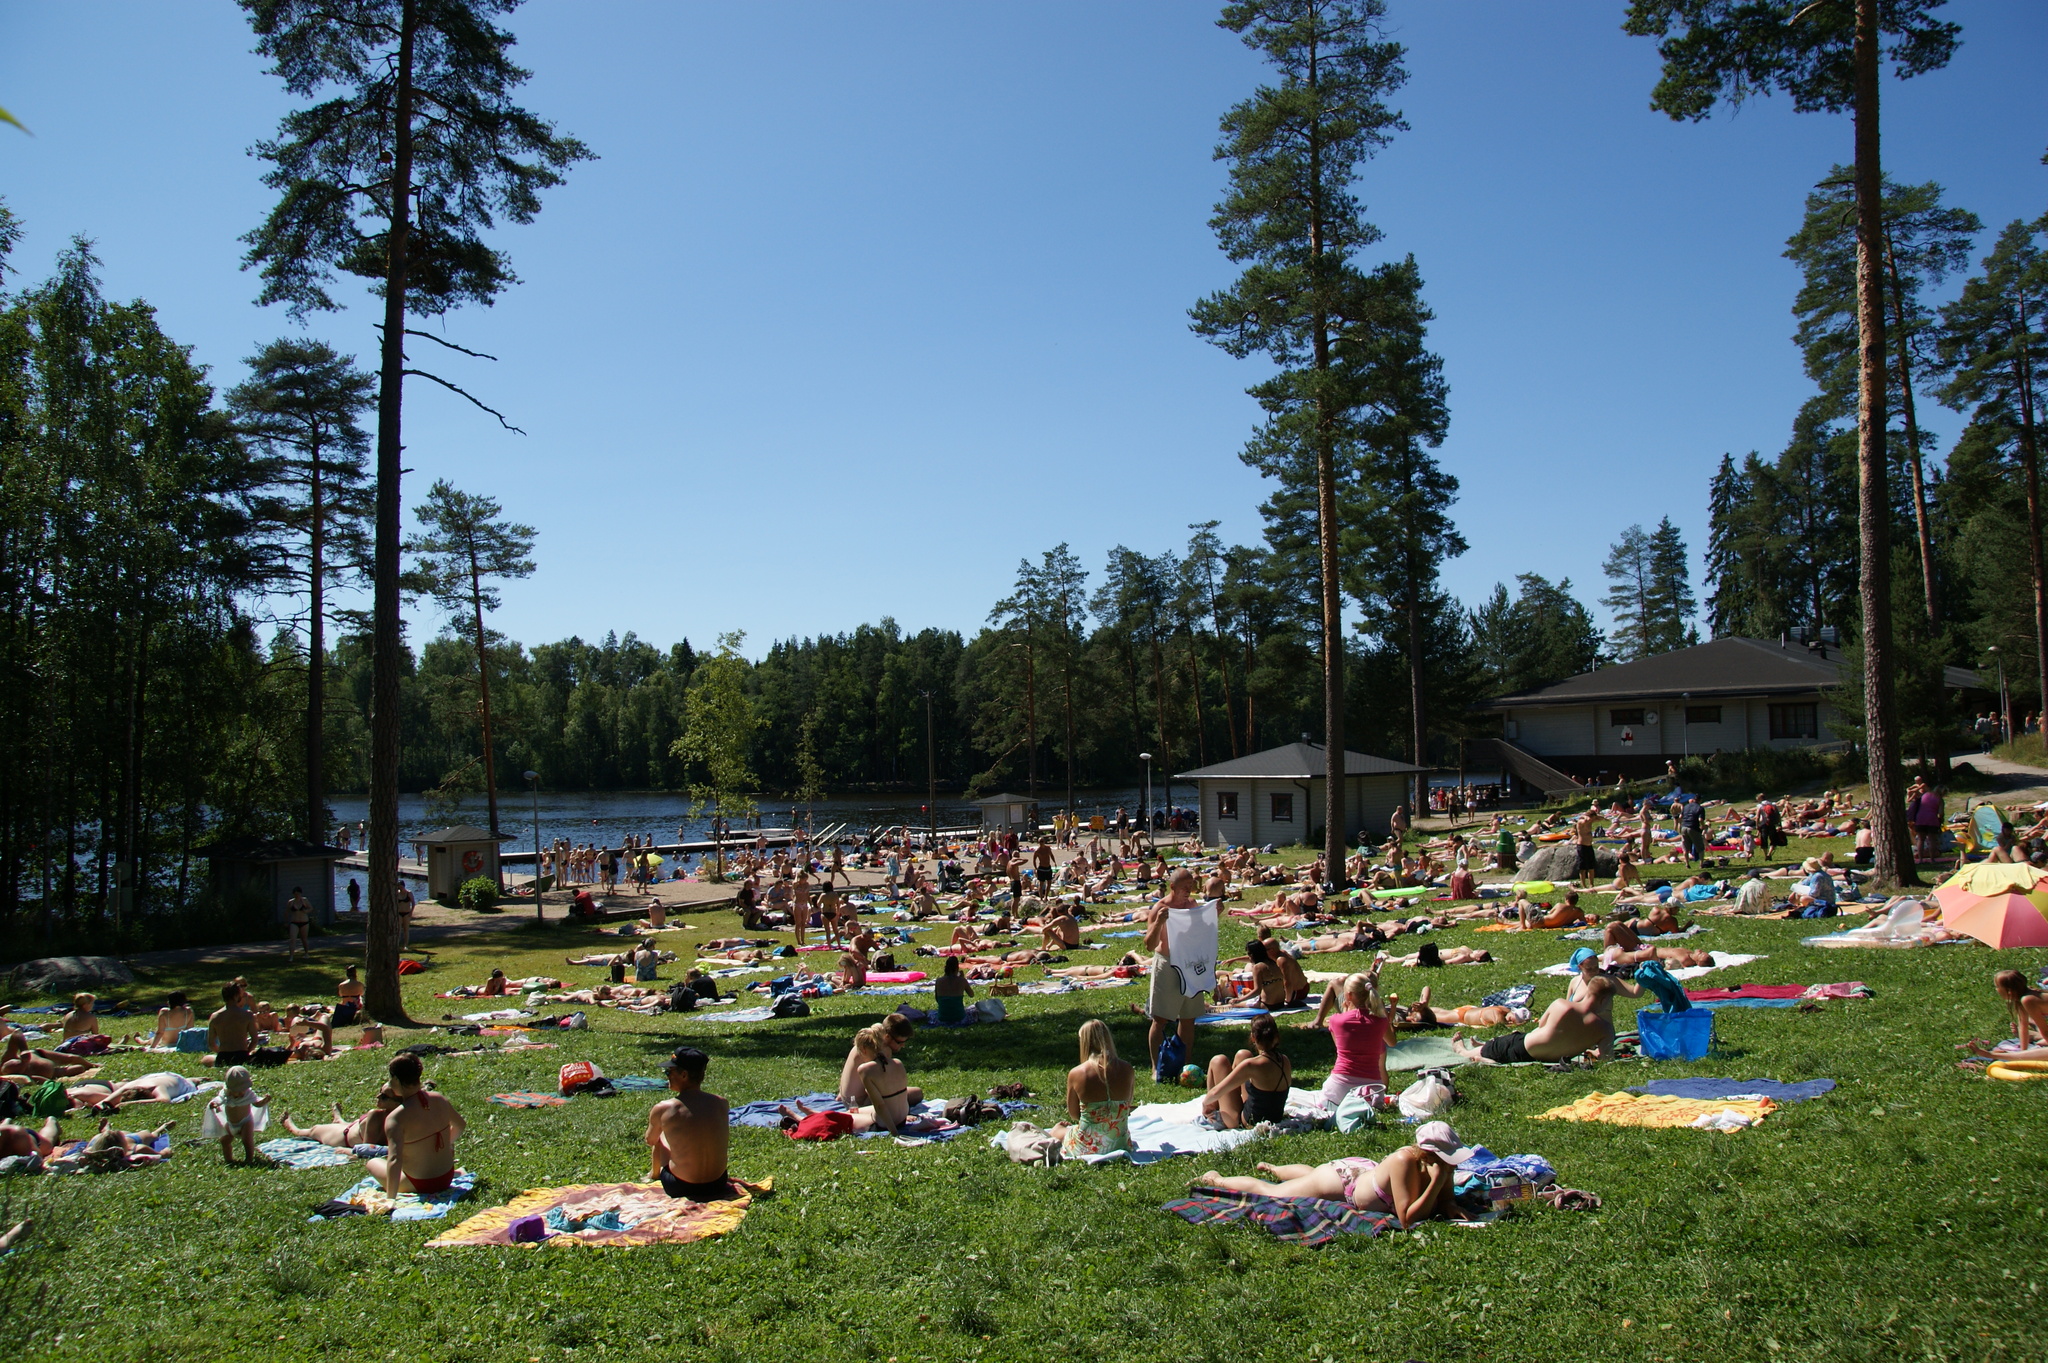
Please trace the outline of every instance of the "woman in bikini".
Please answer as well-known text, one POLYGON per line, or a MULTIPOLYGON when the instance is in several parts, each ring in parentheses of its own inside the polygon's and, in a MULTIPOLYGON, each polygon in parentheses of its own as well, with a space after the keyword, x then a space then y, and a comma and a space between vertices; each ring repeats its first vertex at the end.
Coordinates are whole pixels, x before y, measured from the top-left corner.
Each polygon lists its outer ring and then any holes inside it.
POLYGON ((1249 1031, 1252 1049, 1236 1051, 1235 1057, 1213 1056, 1207 1068, 1208 1087, 1203 1099, 1203 1116, 1214 1116, 1227 1130, 1283 1120, 1293 1073, 1291 1060, 1279 1050, 1279 1029, 1270 1016, 1255 1018, 1249 1031))
POLYGON ((385 1145, 387 1116, 399 1105, 396 1095, 387 1087, 378 1091, 372 1108, 353 1120, 345 1118, 338 1103, 332 1105, 332 1121, 303 1127, 293 1121, 288 1111, 281 1111, 280 1120, 286 1131, 295 1138, 314 1140, 329 1146, 345 1149, 358 1145, 385 1145))
POLYGON ((194 1025, 195 1013, 184 992, 172 992, 168 997, 166 1006, 159 1010, 155 1029, 148 1043, 152 1047, 174 1047, 181 1031, 194 1025))
POLYGON ((855 1133, 879 1129, 902 1133, 913 1125, 906 1068, 891 1046, 883 1026, 875 1025, 864 1029, 856 1035, 855 1046, 862 1059, 855 1072, 867 1103, 852 1110, 855 1133))
POLYGON ((466 1122, 446 1098, 423 1087, 421 1060, 414 1054, 400 1054, 388 1062, 389 1088, 398 1101, 385 1120, 389 1157, 365 1160, 365 1170, 382 1184, 386 1193, 394 1199, 406 1191, 424 1194, 442 1192, 451 1187, 456 1170, 455 1144, 466 1128, 466 1122))
POLYGON ((344 977, 337 985, 338 1004, 330 1021, 332 1026, 345 1026, 356 1022, 361 1015, 364 987, 357 975, 357 966, 348 966, 344 977))
POLYGON ((2022 1049, 2002 1052, 1980 1041, 1972 1040, 1967 1046, 1972 1053, 2000 1060, 2048 1060, 2048 999, 2041 990, 2029 986, 2026 976, 2014 969, 2001 969, 1993 975, 1993 986, 2011 1015, 2013 1034, 2022 1049))
POLYGON ((1423 1030, 1446 1027, 1489 1028, 1528 1021, 1531 1015, 1528 1009, 1493 1005, 1468 1005, 1453 1007, 1433 1007, 1431 1003, 1431 986, 1424 985, 1416 1004, 1404 1009, 1399 1006, 1397 995, 1389 995, 1387 1001, 1395 1030, 1423 1030))
POLYGON ((1456 1167, 1470 1159, 1473 1151, 1460 1145, 1456 1133, 1446 1122, 1429 1122, 1416 1129, 1414 1142, 1380 1161, 1357 1157, 1342 1158, 1319 1166, 1258 1164, 1257 1169, 1272 1175, 1277 1182, 1248 1177, 1226 1177, 1209 1170, 1194 1182, 1198 1185, 1279 1198, 1302 1197, 1341 1200, 1362 1211, 1390 1214, 1405 1228, 1434 1217, 1449 1217, 1455 1208, 1452 1193, 1456 1167))
POLYGON ((1066 1104, 1069 1120, 1055 1125, 1049 1131, 1060 1138, 1062 1154, 1070 1158, 1088 1158, 1131 1149, 1128 1120, 1136 1105, 1134 1097, 1135 1073, 1133 1066, 1119 1057, 1108 1025, 1098 1018, 1083 1022, 1078 1033, 1080 1063, 1068 1072, 1066 1104))

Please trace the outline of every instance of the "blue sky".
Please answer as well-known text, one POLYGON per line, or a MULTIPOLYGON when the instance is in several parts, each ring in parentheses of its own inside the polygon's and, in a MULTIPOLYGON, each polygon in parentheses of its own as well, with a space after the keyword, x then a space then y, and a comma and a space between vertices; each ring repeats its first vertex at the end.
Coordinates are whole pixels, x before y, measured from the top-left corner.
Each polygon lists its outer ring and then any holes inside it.
MULTIPOLYGON (((1257 412, 1241 391, 1257 374, 1187 331, 1186 308, 1232 275, 1205 224, 1224 172, 1211 158, 1218 115, 1260 79, 1260 66, 1200 3, 665 4, 535 1, 516 15, 528 104, 596 149, 530 226, 500 234, 524 282, 495 306, 450 316, 449 338, 503 358, 442 367, 529 432, 521 438, 424 383, 408 391, 408 505, 443 476, 541 529, 538 575, 509 589, 497 625, 524 642, 631 629, 658 643, 746 628, 750 647, 879 618, 973 630, 1023 557, 1065 540, 1095 570, 1115 543, 1154 552, 1184 544, 1188 523, 1215 518, 1231 541, 1256 540, 1262 483, 1237 457, 1257 412)), ((1847 119, 1793 113, 1781 98, 1685 126, 1648 111, 1654 47, 1620 33, 1621 3, 1392 2, 1391 33, 1409 47, 1408 132, 1366 169, 1359 188, 1390 256, 1418 256, 1451 389, 1452 431, 1439 456, 1464 485, 1455 517, 1473 547, 1444 577, 1467 602, 1529 570, 1597 595, 1605 550, 1625 526, 1669 514, 1698 554, 1705 537, 1705 482, 1723 451, 1778 450, 1806 388, 1790 338, 1794 272, 1780 254, 1808 188, 1850 152, 1847 119)), ((249 148, 289 106, 230 3, 20 4, 0 4, 0 100, 36 134, 0 129, 0 190, 29 228, 14 265, 33 280, 73 233, 96 240, 110 295, 147 298, 225 387, 257 345, 292 328, 282 311, 256 309, 237 240, 268 207, 249 148)), ((1885 165, 1900 180, 1936 179, 1991 227, 2048 210, 2047 5, 1956 0, 1965 45, 1947 71, 1886 87, 1885 165)), ((336 346, 373 359, 368 308, 312 322, 336 346)))

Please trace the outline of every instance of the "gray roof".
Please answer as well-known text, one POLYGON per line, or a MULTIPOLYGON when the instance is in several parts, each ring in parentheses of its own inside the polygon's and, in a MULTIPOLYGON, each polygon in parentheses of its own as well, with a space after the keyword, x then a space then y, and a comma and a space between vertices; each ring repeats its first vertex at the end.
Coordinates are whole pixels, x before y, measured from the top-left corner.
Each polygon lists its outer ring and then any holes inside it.
MULTIPOLYGON (((1175 775, 1176 780, 1241 777, 1306 780, 1325 776, 1327 769, 1326 749, 1312 744, 1297 742, 1175 775)), ((1425 769, 1392 760, 1347 750, 1345 754, 1345 775, 1413 774, 1425 769)))
POLYGON ((194 854, 202 858, 265 862, 313 860, 336 860, 352 855, 348 850, 294 837, 266 838, 250 834, 221 840, 209 845, 194 849, 194 854))
POLYGON ((976 798, 970 802, 978 805, 1015 804, 1033 803, 1036 797, 1004 793, 998 793, 976 798))
MULTIPOLYGON (((1694 646, 1584 673, 1552 685, 1498 697, 1475 705, 1475 709, 1490 711, 1527 707, 1633 700, 1728 697, 1783 694, 1809 694, 1854 680, 1837 646, 1828 646, 1825 655, 1799 645, 1730 635, 1694 646)), ((1958 689, 1983 689, 1978 675, 1961 668, 1945 667, 1945 685, 1958 689)))

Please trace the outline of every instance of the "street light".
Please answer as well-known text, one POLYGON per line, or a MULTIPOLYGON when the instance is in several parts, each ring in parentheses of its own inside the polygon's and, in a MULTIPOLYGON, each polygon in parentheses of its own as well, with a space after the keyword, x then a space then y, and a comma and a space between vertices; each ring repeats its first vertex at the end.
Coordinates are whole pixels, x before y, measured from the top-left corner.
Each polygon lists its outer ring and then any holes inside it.
POLYGON ((538 922, 544 920, 544 904, 541 880, 541 839, 537 800, 539 772, 527 769, 523 774, 532 791, 532 810, 535 860, 533 882, 538 922))
POLYGON ((936 811, 936 788, 934 731, 932 701, 933 693, 927 690, 920 693, 925 701, 927 728, 928 806, 931 846, 936 849, 938 842, 938 823, 936 811))
MULTIPOLYGON (((2009 744, 2012 740, 2010 707, 2005 676, 2003 669, 2002 656, 1995 656, 1999 677, 2000 707, 2000 731, 2003 742, 2009 744)), ((1994 655, 1999 655, 1998 646, 1986 646, 1985 651, 1994 655)))
POLYGON ((1144 793, 1145 802, 1143 814, 1143 825, 1148 846, 1152 841, 1151 770, 1152 753, 1146 752, 1139 755, 1146 765, 1144 793))

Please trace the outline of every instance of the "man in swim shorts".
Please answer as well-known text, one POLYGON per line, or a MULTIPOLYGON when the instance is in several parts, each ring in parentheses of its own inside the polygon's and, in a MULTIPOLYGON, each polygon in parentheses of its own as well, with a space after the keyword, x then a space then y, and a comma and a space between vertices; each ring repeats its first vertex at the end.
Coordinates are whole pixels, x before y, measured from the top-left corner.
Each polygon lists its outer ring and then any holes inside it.
POLYGON ((207 1046, 214 1054, 214 1065, 221 1069, 248 1064, 257 1032, 254 1013, 250 1008, 244 990, 238 981, 222 986, 223 1006, 209 1018, 207 1046))
POLYGON ((651 1153, 650 1175, 671 1198, 706 1202, 732 1199, 737 1191, 728 1173, 730 1124, 728 1101, 701 1088, 708 1065, 708 1056, 698 1048, 687 1046, 676 1048, 665 1069, 671 1095, 651 1109, 645 1138, 651 1153))
POLYGON ((1552 1003, 1538 1024, 1525 1033, 1511 1033, 1475 1046, 1456 1031, 1450 1039, 1453 1048, 1472 1062, 1498 1064, 1563 1061, 1586 1053, 1598 1058, 1614 1037, 1611 1015, 1612 995, 1616 989, 1639 995, 1642 987, 1631 982, 1618 983, 1600 973, 1598 954, 1585 947, 1574 953, 1573 962, 1579 971, 1565 997, 1552 1003))
POLYGON ((1597 853, 1594 842, 1595 820, 1592 810, 1588 809, 1578 817, 1573 826, 1573 836, 1576 847, 1576 874, 1581 889, 1591 889, 1598 879, 1597 853))
POLYGON ((1177 1032, 1188 1054, 1193 1052, 1195 1019, 1207 1010, 1202 990, 1188 996, 1181 991, 1179 974, 1172 966, 1166 947, 1169 914, 1194 909, 1195 876, 1184 867, 1172 873, 1167 894, 1158 901, 1148 916, 1143 946, 1153 953, 1150 976, 1147 1014, 1151 1020, 1149 1036, 1149 1054, 1156 1070, 1159 1052, 1170 1029, 1177 1032))

